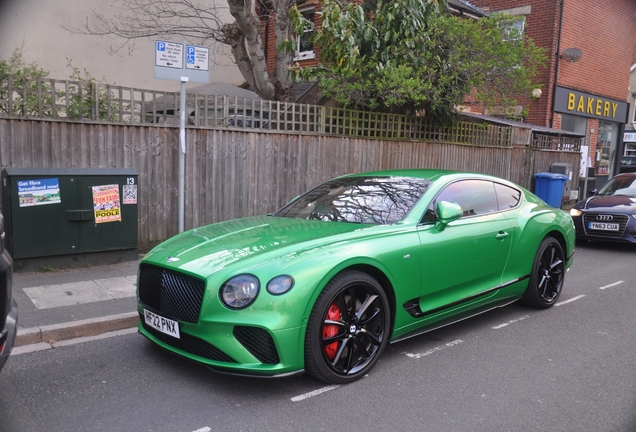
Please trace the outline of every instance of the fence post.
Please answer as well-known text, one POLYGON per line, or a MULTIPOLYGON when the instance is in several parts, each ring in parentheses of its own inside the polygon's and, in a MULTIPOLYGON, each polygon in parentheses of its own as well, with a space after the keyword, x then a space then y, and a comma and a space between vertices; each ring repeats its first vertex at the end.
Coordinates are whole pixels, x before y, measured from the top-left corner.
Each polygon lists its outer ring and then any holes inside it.
POLYGON ((98 94, 97 83, 93 82, 90 82, 91 102, 91 117, 90 115, 91 120, 95 120, 99 119, 99 105, 98 94))

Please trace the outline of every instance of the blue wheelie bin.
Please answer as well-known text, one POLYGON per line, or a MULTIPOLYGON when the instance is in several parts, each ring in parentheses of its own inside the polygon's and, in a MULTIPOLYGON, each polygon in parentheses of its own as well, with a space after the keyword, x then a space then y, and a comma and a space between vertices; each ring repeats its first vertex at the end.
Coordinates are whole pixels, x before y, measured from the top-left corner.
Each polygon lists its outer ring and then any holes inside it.
POLYGON ((560 208, 562 204, 563 193, 566 179, 568 180, 567 176, 562 174, 546 172, 534 174, 535 184, 534 193, 547 203, 549 205, 553 207, 560 208))

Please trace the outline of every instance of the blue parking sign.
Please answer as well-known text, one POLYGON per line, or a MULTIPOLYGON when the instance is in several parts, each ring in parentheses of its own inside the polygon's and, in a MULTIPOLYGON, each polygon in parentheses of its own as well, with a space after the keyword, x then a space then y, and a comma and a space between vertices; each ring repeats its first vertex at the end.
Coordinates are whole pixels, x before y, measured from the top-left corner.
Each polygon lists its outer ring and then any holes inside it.
POLYGON ((161 41, 158 41, 157 44, 157 50, 160 51, 165 51, 166 49, 166 43, 161 41))

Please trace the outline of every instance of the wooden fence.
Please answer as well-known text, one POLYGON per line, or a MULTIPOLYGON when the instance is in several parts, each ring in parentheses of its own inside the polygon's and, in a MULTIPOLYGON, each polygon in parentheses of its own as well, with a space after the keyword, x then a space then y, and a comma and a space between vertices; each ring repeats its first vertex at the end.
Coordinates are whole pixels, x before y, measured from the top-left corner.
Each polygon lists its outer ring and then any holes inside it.
MULTIPOLYGON (((533 150, 531 146, 505 147, 465 145, 440 142, 403 141, 289 132, 281 133, 216 128, 188 127, 186 131, 185 229, 233 218, 271 212, 310 187, 336 175, 367 170, 397 168, 439 168, 463 170, 493 174, 532 188, 532 172, 548 171, 552 162, 570 162, 576 168, 572 188, 578 187, 578 167, 581 153, 561 150, 533 150)), ((139 245, 143 250, 177 233, 178 207, 178 128, 172 126, 115 124, 102 122, 81 122, 7 117, 0 115, 0 163, 1 167, 44 168, 133 168, 139 173, 139 245)))
MULTIPOLYGON (((472 122, 458 122, 452 125, 440 126, 423 117, 371 112, 332 107, 236 97, 187 93, 186 102, 188 125, 209 128, 225 128, 241 130, 285 132, 305 132, 356 137, 404 140, 415 140, 507 147, 512 144, 512 128, 498 125, 472 122)), ((46 78, 30 79, 22 76, 0 75, 0 115, 14 117, 113 123, 135 125, 159 124, 179 126, 179 93, 132 88, 99 83, 46 78)))

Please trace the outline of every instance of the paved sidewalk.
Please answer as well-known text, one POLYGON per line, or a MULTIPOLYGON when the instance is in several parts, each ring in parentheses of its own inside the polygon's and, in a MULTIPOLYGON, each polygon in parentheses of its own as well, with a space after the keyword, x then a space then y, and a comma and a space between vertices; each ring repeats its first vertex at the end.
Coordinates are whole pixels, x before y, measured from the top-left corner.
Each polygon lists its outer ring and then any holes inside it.
POLYGON ((15 347, 41 343, 50 343, 73 338, 97 335, 107 332, 134 328, 138 321, 135 292, 136 276, 139 260, 123 263, 74 269, 57 269, 53 271, 15 272, 13 280, 13 296, 18 304, 18 333, 15 347))

